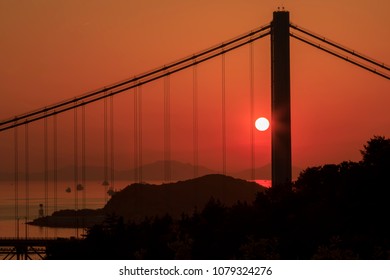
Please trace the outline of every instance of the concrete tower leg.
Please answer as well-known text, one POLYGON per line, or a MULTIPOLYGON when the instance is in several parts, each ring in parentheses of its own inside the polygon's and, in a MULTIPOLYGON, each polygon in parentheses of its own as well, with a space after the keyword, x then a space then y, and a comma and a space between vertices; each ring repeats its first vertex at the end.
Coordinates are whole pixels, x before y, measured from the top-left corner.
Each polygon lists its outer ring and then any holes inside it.
POLYGON ((272 84, 271 95, 272 141, 272 188, 290 188, 292 177, 291 142, 291 125, 290 102, 290 57, 289 12, 285 11, 278 11, 273 13, 273 20, 271 24, 271 74, 272 84))

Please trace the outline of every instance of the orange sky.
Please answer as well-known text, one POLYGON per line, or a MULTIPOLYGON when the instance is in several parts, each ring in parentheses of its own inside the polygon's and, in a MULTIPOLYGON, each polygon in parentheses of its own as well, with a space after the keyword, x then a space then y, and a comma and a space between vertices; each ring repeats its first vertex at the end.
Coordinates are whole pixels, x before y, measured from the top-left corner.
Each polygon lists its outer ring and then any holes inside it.
MULTIPOLYGON (((386 0, 348 0, 308 1, 240 0, 138 1, 117 0, 111 1, 40 0, 30 1, 14 1, 0 0, 0 89, 1 101, 0 120, 93 90, 163 65, 234 37, 271 21, 273 12, 282 4, 289 10, 292 22, 390 65, 390 2, 386 0)), ((291 76, 293 164, 300 167, 360 159, 359 150, 367 140, 375 135, 390 136, 390 82, 297 41, 291 38, 291 76)), ((249 167, 249 85, 248 46, 226 56, 227 148, 227 169, 232 171, 249 167)), ((220 58, 199 66, 199 164, 219 170, 221 165, 220 124, 221 68, 220 58)), ((192 163, 192 72, 189 70, 171 77, 172 158, 192 163)), ((163 158, 163 121, 161 113, 163 109, 163 81, 143 87, 143 129, 144 163, 163 158)), ((115 151, 116 166, 120 169, 131 167, 132 139, 132 90, 115 98, 115 151)), ((270 117, 270 44, 268 36, 255 44, 255 66, 256 116, 270 117)), ((95 152, 102 147, 102 102, 87 108, 88 164, 101 165, 103 156, 95 152)), ((61 164, 72 163, 73 126, 63 127, 60 132, 61 164)), ((261 165, 269 162, 270 131, 264 133, 256 132, 256 164, 261 165)), ((1 164, 1 169, 12 169, 13 132, 3 132, 0 136, 0 147, 6 159, 1 164)), ((31 128, 31 145, 41 146, 42 124, 33 124, 31 128)), ((37 148, 30 152, 37 170, 42 166, 42 151, 37 148)), ((72 123, 72 112, 58 119, 60 124, 72 123)), ((23 145, 23 128, 19 134, 23 145)))

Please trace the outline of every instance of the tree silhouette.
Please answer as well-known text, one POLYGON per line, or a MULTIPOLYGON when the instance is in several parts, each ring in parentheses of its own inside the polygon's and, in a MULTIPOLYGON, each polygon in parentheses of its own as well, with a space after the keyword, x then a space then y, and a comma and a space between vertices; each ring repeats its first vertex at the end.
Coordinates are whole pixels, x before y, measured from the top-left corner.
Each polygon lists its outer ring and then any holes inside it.
POLYGON ((364 147, 365 149, 360 151, 363 157, 363 164, 383 170, 390 167, 390 139, 386 139, 385 137, 381 136, 374 136, 374 138, 371 138, 364 147))

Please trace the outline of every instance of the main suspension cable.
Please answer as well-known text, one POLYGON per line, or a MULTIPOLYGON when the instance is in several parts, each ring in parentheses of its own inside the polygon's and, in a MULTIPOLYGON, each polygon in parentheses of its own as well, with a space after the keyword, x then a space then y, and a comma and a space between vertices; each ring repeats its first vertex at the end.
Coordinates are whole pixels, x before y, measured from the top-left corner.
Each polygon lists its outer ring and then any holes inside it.
POLYGON ((326 38, 313 32, 307 30, 294 24, 290 23, 290 27, 303 33, 311 37, 321 41, 329 45, 345 52, 365 61, 375 65, 388 71, 390 71, 390 67, 386 65, 382 62, 377 61, 363 54, 356 52, 356 51, 341 45, 326 38))
POLYGON ((327 53, 342 59, 348 62, 366 70, 387 79, 390 79, 390 74, 387 74, 383 73, 372 67, 364 64, 337 52, 319 44, 313 42, 303 37, 293 33, 290 33, 290 36, 302 42, 326 52, 327 53))
POLYGON ((253 41, 258 40, 270 34, 270 24, 257 29, 211 48, 193 55, 164 66, 139 75, 133 78, 100 89, 89 93, 48 106, 23 114, 6 119, 0 122, 0 131, 6 130, 26 122, 32 122, 57 113, 61 113, 72 109, 76 106, 77 107, 97 101, 133 88, 156 80, 166 76, 183 70, 193 66, 195 58, 197 63, 201 63, 211 59, 222 54, 222 52, 228 52, 236 49, 253 41), (42 115, 45 111, 46 115, 42 115))

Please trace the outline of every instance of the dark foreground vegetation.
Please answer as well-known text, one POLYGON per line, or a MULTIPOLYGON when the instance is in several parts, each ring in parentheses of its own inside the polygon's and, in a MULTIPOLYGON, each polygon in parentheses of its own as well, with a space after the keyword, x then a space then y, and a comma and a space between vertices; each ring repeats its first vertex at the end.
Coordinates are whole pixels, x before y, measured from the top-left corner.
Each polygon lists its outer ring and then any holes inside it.
POLYGON ((48 259, 390 259, 390 230, 388 225, 390 209, 390 139, 376 136, 368 141, 361 152, 363 159, 359 162, 345 162, 309 168, 303 171, 292 187, 292 191, 276 191, 272 189, 259 193, 253 203, 238 203, 228 207, 211 198, 203 210, 196 211, 191 215, 184 215, 177 219, 166 216, 135 222, 127 221, 113 214, 108 217, 102 225, 93 226, 89 229, 85 239, 75 246, 51 247, 48 252, 48 259))

